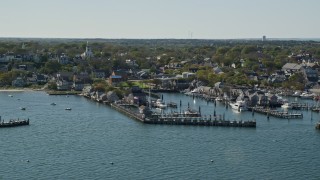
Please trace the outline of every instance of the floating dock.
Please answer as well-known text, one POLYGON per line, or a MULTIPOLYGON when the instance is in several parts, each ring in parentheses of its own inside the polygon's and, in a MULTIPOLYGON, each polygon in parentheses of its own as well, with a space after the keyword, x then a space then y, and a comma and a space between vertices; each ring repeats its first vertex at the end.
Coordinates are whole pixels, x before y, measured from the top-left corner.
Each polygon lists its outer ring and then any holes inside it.
POLYGON ((7 122, 2 121, 2 123, 0 118, 0 120, 0 128, 13 127, 20 126, 29 125, 29 119, 25 120, 18 120, 20 119, 16 120, 11 120, 7 122))
POLYGON ((313 107, 306 103, 291 103, 291 106, 293 110, 308 110, 308 109, 313 107))
POLYGON ((265 114, 268 116, 278 117, 279 118, 290 119, 294 119, 303 118, 303 114, 301 113, 290 113, 281 111, 273 110, 267 108, 259 107, 255 107, 253 108, 249 108, 253 111, 258 113, 265 114))
POLYGON ((256 126, 256 122, 255 120, 245 121, 238 121, 234 120, 232 121, 223 119, 222 116, 211 116, 191 117, 184 115, 183 117, 180 113, 178 116, 173 114, 161 115, 154 115, 150 117, 145 117, 145 115, 130 110, 120 105, 122 104, 111 103, 111 107, 128 116, 134 119, 147 124, 154 124, 175 125, 184 125, 205 126, 213 126, 234 127, 248 127, 255 128, 256 126))

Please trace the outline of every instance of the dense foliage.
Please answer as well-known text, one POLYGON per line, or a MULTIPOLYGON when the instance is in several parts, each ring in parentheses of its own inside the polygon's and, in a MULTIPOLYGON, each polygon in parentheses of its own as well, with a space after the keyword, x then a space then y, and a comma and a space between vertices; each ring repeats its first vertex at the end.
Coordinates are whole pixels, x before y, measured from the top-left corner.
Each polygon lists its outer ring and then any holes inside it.
MULTIPOLYGON (((38 73, 44 73, 50 75, 60 71, 92 72, 97 69, 102 70, 109 75, 116 69, 130 69, 134 70, 145 69, 149 69, 152 74, 160 73, 160 67, 164 67, 170 64, 185 62, 180 69, 165 68, 165 73, 172 74, 180 74, 193 68, 198 69, 195 77, 212 86, 216 82, 223 81, 227 83, 241 85, 252 85, 257 83, 267 85, 301 88, 304 85, 298 75, 291 77, 288 81, 281 84, 271 84, 262 80, 258 82, 254 81, 248 77, 248 73, 252 72, 262 75, 270 75, 281 68, 285 63, 290 62, 300 63, 303 61, 311 61, 317 63, 320 56, 320 43, 312 41, 270 41, 264 42, 260 41, 220 40, 90 40, 89 44, 93 50, 94 58, 88 59, 84 61, 79 60, 80 54, 84 52, 86 45, 86 40, 57 40, 53 39, 49 40, 29 39, 2 39, 0 42, 0 54, 4 54, 12 52, 16 55, 29 55, 38 56, 38 60, 22 61, 10 61, 7 65, 8 71, 0 71, 0 81, 1 85, 10 85, 13 79, 25 73, 17 70, 20 64, 26 64, 35 68, 38 73), (57 61, 51 60, 62 55, 66 55, 70 60, 68 64, 61 64, 57 61), (218 74, 213 71, 212 68, 208 68, 208 64, 215 64, 223 70, 224 74, 218 74), (127 63, 129 59, 133 64, 127 63)), ((103 87, 97 84, 95 88, 100 89, 103 87)))

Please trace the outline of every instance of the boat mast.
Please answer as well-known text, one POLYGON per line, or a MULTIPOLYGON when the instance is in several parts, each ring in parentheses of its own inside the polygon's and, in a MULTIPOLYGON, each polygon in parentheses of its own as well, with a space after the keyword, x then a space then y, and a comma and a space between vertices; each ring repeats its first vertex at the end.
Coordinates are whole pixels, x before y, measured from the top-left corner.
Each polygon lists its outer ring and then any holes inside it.
POLYGON ((151 88, 149 83, 149 100, 148 98, 149 103, 148 104, 150 110, 151 108, 151 92, 150 88, 151 88))

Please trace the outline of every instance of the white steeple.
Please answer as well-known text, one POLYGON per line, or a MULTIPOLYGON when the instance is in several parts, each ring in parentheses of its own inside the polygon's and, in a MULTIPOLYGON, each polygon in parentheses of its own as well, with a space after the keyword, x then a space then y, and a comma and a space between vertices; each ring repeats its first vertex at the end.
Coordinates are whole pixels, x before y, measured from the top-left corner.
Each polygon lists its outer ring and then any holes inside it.
POLYGON ((89 58, 93 57, 93 53, 90 46, 89 45, 88 40, 87 42, 86 49, 84 53, 82 54, 81 55, 82 58, 85 59, 91 59, 89 58))

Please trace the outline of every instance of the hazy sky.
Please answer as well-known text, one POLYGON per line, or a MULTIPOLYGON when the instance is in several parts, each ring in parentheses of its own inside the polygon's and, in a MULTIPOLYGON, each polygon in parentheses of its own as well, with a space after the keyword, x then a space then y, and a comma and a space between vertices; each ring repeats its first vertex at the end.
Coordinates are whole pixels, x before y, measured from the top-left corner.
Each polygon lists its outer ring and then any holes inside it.
POLYGON ((244 38, 259 38, 264 35, 271 38, 319 38, 320 28, 320 0, 1 0, 0 5, 0 37, 39 37, 62 38, 170 38, 217 39, 244 38))

